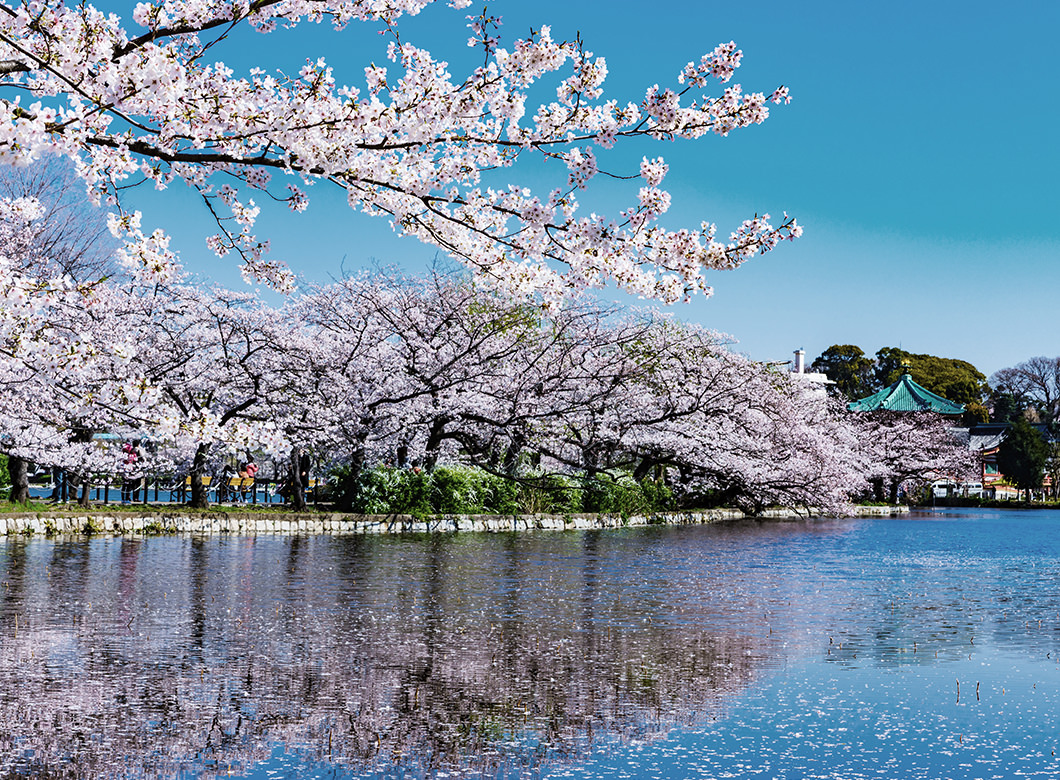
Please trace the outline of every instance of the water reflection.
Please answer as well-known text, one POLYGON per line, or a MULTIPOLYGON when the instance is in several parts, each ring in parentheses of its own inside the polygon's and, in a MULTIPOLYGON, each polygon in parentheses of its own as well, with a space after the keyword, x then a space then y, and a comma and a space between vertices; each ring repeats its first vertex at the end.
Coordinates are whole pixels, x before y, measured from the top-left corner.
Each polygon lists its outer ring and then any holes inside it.
POLYGON ((979 517, 953 522, 933 516, 897 521, 840 521, 529 535, 427 537, 411 539, 293 537, 1 540, 0 549, 0 774, 51 777, 303 776, 317 769, 329 776, 441 776, 442 772, 494 777, 532 776, 674 733, 703 733, 777 680, 809 664, 819 671, 934 668, 1002 648, 1030 659, 1057 658, 1060 617, 1054 583, 1060 554, 1036 535, 1035 548, 998 536, 998 522, 979 517))

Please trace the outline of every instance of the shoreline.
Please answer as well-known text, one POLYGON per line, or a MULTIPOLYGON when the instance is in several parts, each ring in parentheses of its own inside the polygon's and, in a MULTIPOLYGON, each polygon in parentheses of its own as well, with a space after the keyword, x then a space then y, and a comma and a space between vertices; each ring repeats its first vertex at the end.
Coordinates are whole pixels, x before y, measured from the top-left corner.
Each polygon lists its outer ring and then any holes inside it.
MULTIPOLYGON (((8 536, 101 535, 121 536, 128 535, 345 535, 487 533, 587 530, 663 525, 696 525, 752 519, 765 520, 795 520, 824 516, 811 511, 776 508, 754 516, 735 509, 719 509, 631 516, 598 514, 544 515, 450 515, 426 517, 403 515, 362 515, 338 513, 260 513, 208 512, 196 513, 155 511, 150 513, 78 511, 12 513, 0 518, 0 532, 8 536)), ((850 513, 852 517, 893 516, 909 512, 908 506, 858 506, 850 513)))

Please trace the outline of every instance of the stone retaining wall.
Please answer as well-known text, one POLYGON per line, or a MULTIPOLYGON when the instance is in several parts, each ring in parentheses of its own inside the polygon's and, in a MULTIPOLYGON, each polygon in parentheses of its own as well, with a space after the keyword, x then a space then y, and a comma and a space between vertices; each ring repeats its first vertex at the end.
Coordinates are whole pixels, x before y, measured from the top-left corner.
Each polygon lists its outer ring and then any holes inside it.
MULTIPOLYGON (((115 535, 155 533, 256 535, 261 534, 387 534, 473 532, 503 532, 545 530, 582 530, 663 524, 674 525, 712 523, 746 518, 739 510, 717 509, 693 512, 682 512, 623 518, 617 515, 580 514, 572 515, 461 515, 418 518, 403 515, 393 516, 333 514, 237 513, 148 513, 140 515, 128 512, 40 513, 0 517, 0 533, 34 535, 94 533, 115 535)), ((857 514, 886 515, 909 510, 904 507, 857 507, 857 514)), ((768 511, 760 517, 772 519, 805 517, 807 513, 778 509, 768 511)))

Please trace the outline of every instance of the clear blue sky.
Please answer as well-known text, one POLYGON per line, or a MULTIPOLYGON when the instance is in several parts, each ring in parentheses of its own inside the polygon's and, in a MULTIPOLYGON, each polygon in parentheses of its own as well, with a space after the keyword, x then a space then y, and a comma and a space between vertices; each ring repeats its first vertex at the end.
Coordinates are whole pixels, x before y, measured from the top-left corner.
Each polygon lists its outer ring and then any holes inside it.
MULTIPOLYGON (((801 345, 811 359, 833 343, 855 343, 871 354, 884 345, 968 360, 987 374, 1032 356, 1060 354, 1060 236, 1060 102, 1058 98, 1060 2, 1021 2, 740 2, 496 0, 489 11, 503 16, 505 42, 547 23, 558 40, 580 33, 592 51, 607 58, 610 74, 605 89, 612 98, 638 100, 650 84, 671 85, 683 65, 730 38, 745 52, 736 79, 747 89, 767 92, 784 83, 792 90, 792 105, 776 109, 768 123, 719 139, 637 146, 614 163, 632 173, 642 154, 665 156, 672 166, 666 182, 675 199, 664 223, 673 228, 714 220, 724 234, 754 212, 793 213, 806 228, 805 237, 731 272, 711 274, 716 297, 676 308, 677 315, 735 335, 741 350, 760 360, 785 360, 801 345)), ((306 215, 270 214, 259 230, 273 239, 274 255, 315 280, 377 260, 419 269, 436 251, 394 235, 386 222, 351 212, 340 199, 317 187, 306 215)), ((357 28, 339 35, 326 26, 308 26, 263 37, 251 33, 218 57, 239 70, 253 64, 295 72, 308 57, 326 56, 341 83, 363 84, 363 67, 371 60, 384 65, 385 39, 357 28)), ((160 197, 144 192, 145 223, 169 228, 188 268, 236 285, 237 273, 209 255, 200 238, 207 227, 194 200, 174 189, 160 197)), ((449 61, 455 77, 474 65, 462 13, 439 5, 400 25, 406 39, 449 61)), ((534 167, 511 173, 511 180, 543 189, 564 174, 534 167)), ((637 183, 600 195, 600 204, 612 209, 635 200, 637 183)))

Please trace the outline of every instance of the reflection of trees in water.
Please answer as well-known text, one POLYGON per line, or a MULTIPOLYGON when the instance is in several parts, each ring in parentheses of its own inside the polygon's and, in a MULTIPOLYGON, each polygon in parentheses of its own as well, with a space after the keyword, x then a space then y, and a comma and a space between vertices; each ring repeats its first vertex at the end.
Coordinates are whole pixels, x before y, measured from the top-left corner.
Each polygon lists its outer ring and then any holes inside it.
POLYGON ((755 677, 766 653, 765 640, 746 632, 706 631, 703 610, 719 608, 715 600, 680 605, 693 594, 718 585, 706 569, 697 582, 659 591, 636 562, 599 549, 595 534, 541 537, 434 538, 419 542, 363 539, 160 539, 66 543, 39 541, 0 544, 0 576, 5 581, 0 622, 0 771, 58 777, 225 775, 269 758, 279 744, 302 760, 349 764, 354 771, 404 767, 418 774, 443 766, 478 772, 534 773, 536 767, 581 754, 596 742, 647 736, 715 715, 755 677))

